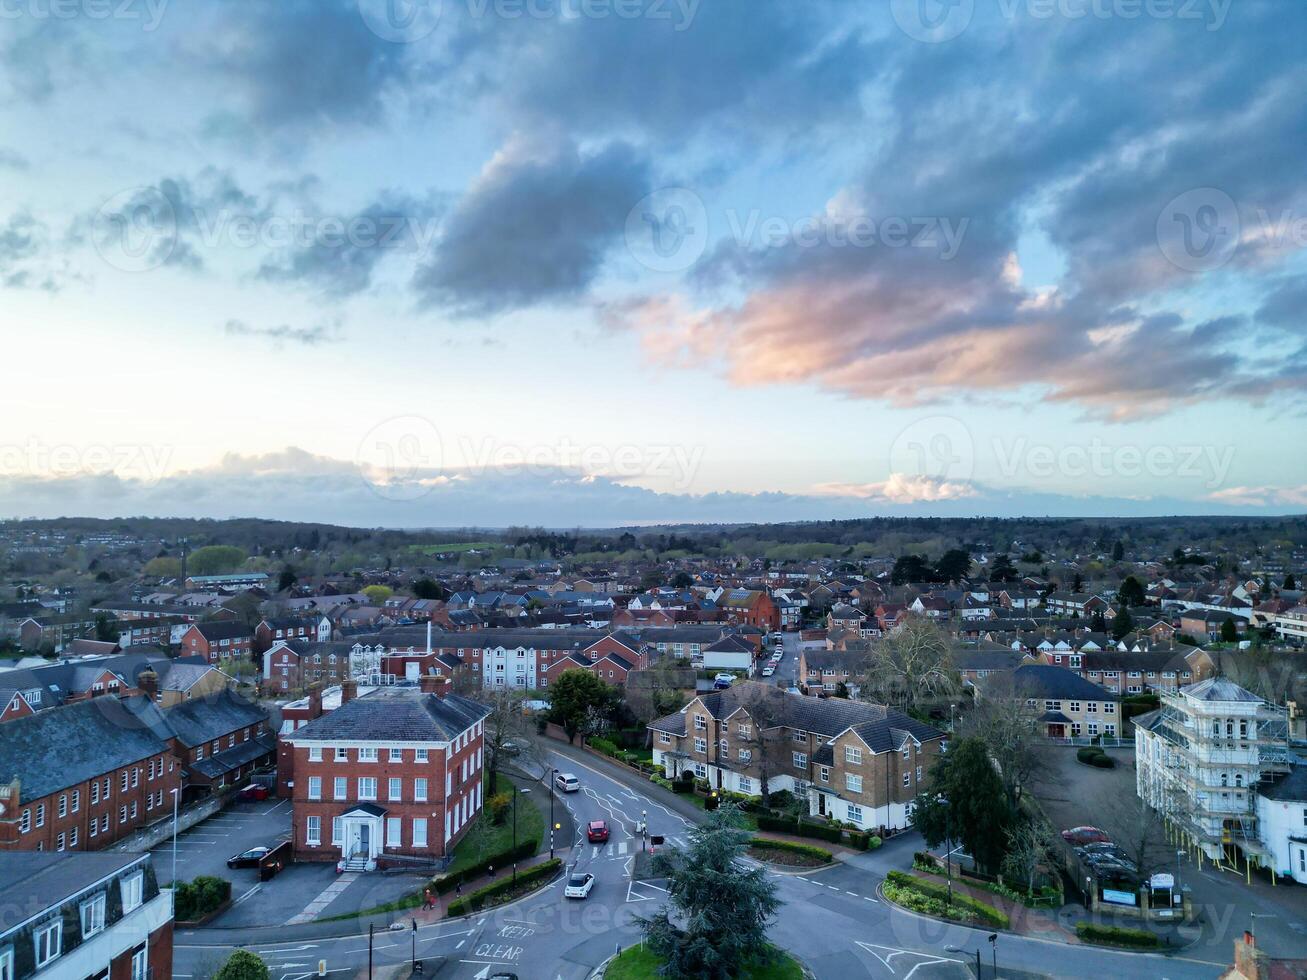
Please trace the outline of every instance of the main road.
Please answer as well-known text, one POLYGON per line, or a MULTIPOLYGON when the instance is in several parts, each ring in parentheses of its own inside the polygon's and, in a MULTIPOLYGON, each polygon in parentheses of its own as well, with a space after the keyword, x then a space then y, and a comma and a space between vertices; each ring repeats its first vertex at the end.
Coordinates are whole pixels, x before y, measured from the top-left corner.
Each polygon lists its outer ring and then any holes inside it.
MULTIPOLYGON (((667 896, 660 883, 635 881, 629 877, 634 856, 642 845, 638 823, 647 818, 650 835, 664 836, 670 846, 684 842, 701 814, 693 805, 600 758, 564 745, 547 750, 545 766, 578 775, 582 791, 560 798, 571 813, 577 836, 560 853, 570 868, 597 876, 588 901, 566 901, 561 880, 517 903, 476 916, 412 927, 402 914, 393 932, 380 925, 371 944, 374 969, 407 963, 414 954, 426 964, 426 976, 484 979, 508 972, 526 980, 582 980, 618 948, 639 941, 639 918, 656 912, 667 896), (583 838, 587 822, 607 820, 612 832, 608 844, 590 845, 583 838)), ((821 980, 857 977, 927 980, 968 977, 978 951, 987 965, 996 951, 1001 975, 1011 971, 1059 977, 1208 978, 1218 976, 1231 954, 1229 944, 1171 956, 1112 951, 1001 932, 991 947, 988 931, 937 922, 891 907, 877 891, 886 871, 909 864, 912 849, 921 845, 916 835, 902 835, 877 851, 854 855, 832 868, 809 874, 771 873, 783 905, 769 934, 778 945, 798 955, 821 980)), ((258 953, 270 966, 274 980, 294 980, 316 975, 320 960, 332 976, 366 975, 369 953, 367 924, 321 923, 234 935, 213 929, 177 932, 175 976, 198 977, 209 974, 237 943, 258 953)))

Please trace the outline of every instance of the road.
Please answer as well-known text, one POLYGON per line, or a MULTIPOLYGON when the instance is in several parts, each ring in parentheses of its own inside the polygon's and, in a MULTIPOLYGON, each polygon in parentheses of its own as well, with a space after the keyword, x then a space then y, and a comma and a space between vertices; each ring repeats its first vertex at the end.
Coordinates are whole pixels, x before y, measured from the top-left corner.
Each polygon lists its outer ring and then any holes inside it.
MULTIPOLYGON (((638 918, 659 908, 666 894, 654 884, 630 881, 627 870, 638 847, 637 822, 647 813, 650 833, 683 842, 697 813, 687 801, 663 797, 647 783, 608 762, 564 746, 550 751, 547 764, 579 775, 583 790, 564 798, 580 835, 589 820, 607 819, 613 831, 609 844, 596 846, 573 840, 565 857, 578 871, 596 874, 596 887, 586 902, 564 900, 561 880, 519 903, 470 919, 437 923, 411 931, 376 934, 373 963, 378 967, 408 961, 413 949, 427 963, 426 976, 475 979, 506 970, 526 979, 583 980, 616 949, 639 940, 638 918)), ((769 932, 776 943, 800 956, 821 980, 860 977, 924 980, 966 977, 978 949, 987 964, 992 954, 987 931, 944 924, 907 913, 887 904, 876 891, 886 871, 909 864, 911 851, 921 843, 914 835, 902 835, 878 851, 857 854, 833 868, 805 875, 772 873, 784 906, 769 932)), ((1000 976, 1014 970, 1043 975, 1183 980, 1216 977, 1232 954, 1229 942, 1175 958, 1076 946, 1003 933, 996 939, 1000 976)), ((269 963, 274 980, 292 980, 314 974, 321 958, 331 975, 348 976, 367 969, 367 928, 357 926, 349 936, 255 943, 249 946, 269 963)), ((200 931, 177 933, 176 976, 199 976, 224 958, 228 949, 206 945, 217 940, 200 931)))

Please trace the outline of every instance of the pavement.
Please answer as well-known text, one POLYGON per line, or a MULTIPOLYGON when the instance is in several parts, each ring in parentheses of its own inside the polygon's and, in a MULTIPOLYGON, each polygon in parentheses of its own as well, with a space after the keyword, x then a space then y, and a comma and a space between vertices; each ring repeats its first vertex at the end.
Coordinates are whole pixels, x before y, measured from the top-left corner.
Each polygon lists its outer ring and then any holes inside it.
MULTIPOLYGON (((586 845, 573 834, 566 859, 571 867, 596 875, 597 883, 589 901, 565 901, 560 880, 510 905, 469 917, 415 923, 413 914, 275 928, 178 931, 176 938, 175 976, 195 978, 237 944, 263 955, 275 980, 297 980, 315 974, 320 960, 330 976, 367 975, 370 927, 374 971, 400 967, 415 955, 425 963, 424 977, 476 979, 503 970, 528 979, 583 980, 616 949, 640 941, 639 917, 655 912, 665 900, 664 882, 630 878, 641 842, 634 827, 646 815, 651 833, 679 842, 705 815, 694 804, 603 758, 563 744, 549 746, 546 764, 577 773, 584 789, 561 798, 578 829, 591 819, 608 819, 614 833, 608 845, 586 845)), ((910 867, 912 852, 923 846, 917 834, 902 834, 872 852, 840 852, 836 866, 802 875, 768 870, 783 905, 769 932, 773 941, 800 957, 820 980, 868 977, 878 980, 927 980, 972 977, 978 952, 987 967, 996 957, 1000 976, 1090 976, 1182 980, 1217 977, 1232 957, 1232 946, 1169 956, 1075 946, 1036 937, 979 930, 922 917, 890 905, 877 892, 886 871, 910 867)))

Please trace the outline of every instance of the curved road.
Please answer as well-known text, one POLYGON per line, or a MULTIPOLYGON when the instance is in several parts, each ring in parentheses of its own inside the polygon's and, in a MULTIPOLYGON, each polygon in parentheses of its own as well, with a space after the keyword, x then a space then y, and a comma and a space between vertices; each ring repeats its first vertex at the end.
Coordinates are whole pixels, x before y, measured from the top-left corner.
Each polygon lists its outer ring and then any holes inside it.
MULTIPOLYGON (((583 790, 563 797, 581 837, 589 820, 606 819, 612 831, 610 842, 596 847, 574 839, 559 855, 579 870, 595 874, 597 883, 588 901, 565 901, 561 879, 519 903, 470 918, 375 934, 374 963, 377 969, 408 962, 414 944, 428 976, 477 979, 508 971, 524 979, 583 980, 617 948, 639 940, 638 916, 652 914, 666 897, 657 885, 629 880, 631 858, 641 845, 636 826, 646 812, 651 834, 682 842, 700 811, 684 801, 599 758, 562 745, 549 751, 548 764, 579 776, 583 790)), ((783 906, 770 932, 776 943, 800 956, 821 980, 863 977, 908 980, 968 977, 978 949, 987 965, 992 955, 988 932, 917 917, 887 904, 876 891, 886 871, 907 865, 919 838, 903 834, 878 851, 853 855, 836 867, 804 875, 774 873, 783 906)), ((1119 952, 1003 933, 996 940, 1000 976, 1012 971, 1063 977, 1208 978, 1218 976, 1232 952, 1229 943, 1172 956, 1119 952)), ((246 941, 270 965, 274 980, 291 980, 316 975, 318 960, 325 960, 330 976, 367 975, 367 924, 337 925, 335 930, 350 929, 349 935, 325 936, 332 924, 307 926, 289 939, 284 928, 246 941)), ((177 933, 175 975, 198 976, 222 961, 235 940, 212 929, 177 933)))

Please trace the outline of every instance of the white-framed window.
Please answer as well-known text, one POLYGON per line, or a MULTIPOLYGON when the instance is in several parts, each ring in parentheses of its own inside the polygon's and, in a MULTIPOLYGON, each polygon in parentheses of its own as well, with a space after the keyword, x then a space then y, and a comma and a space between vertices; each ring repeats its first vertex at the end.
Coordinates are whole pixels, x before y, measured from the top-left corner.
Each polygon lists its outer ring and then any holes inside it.
POLYGON ((747 764, 751 762, 751 750, 740 748, 738 751, 739 762, 747 764))
POLYGON ((797 742, 806 743, 807 739, 807 733, 804 731, 796 731, 793 734, 793 741, 797 742))
POLYGON ((846 746, 844 750, 845 762, 849 764, 861 764, 862 760, 862 752, 860 747, 852 746, 846 746))
POLYGON ((62 924, 61 920, 56 920, 38 927, 33 933, 36 964, 39 969, 55 959, 61 954, 62 924))
POLYGON ((1104 703, 1104 714, 1114 714, 1116 709, 1115 702, 1109 701, 1104 703))
POLYGON ((99 790, 99 781, 95 780, 90 785, 90 800, 91 804, 98 804, 100 795, 99 790))
POLYGON ((56 850, 61 852, 66 849, 66 838, 65 833, 61 832, 57 834, 56 843, 56 850))
POLYGON ((31 828, 31 813, 30 809, 24 809, 20 819, 20 833, 28 833, 31 828))
POLYGON ((402 818, 391 817, 386 819, 386 847, 391 848, 397 848, 401 846, 402 840, 402 818))
POLYGON ((414 779, 414 802, 426 802, 428 798, 428 780, 424 777, 419 777, 414 779))
POLYGON ((358 761, 362 763, 365 762, 374 762, 378 761, 378 750, 375 748, 360 747, 358 750, 358 761))
POLYGON ((1099 726, 1097 722, 1088 722, 1088 733, 1091 737, 1099 734, 1099 726))
POLYGON ((743 776, 739 776, 739 788, 741 793, 752 794, 753 790, 753 782, 751 778, 743 776))
POLYGON ((911 779, 912 775, 911 772, 903 772, 903 778, 902 785, 905 787, 909 787, 911 784, 911 779))
POLYGON ((414 818, 413 825, 412 841, 414 848, 424 848, 428 846, 427 827, 427 822, 426 818, 414 818))
POLYGON ((846 781, 846 788, 849 792, 858 793, 862 793, 862 775, 846 774, 845 783, 846 781))
POLYGON ((818 777, 821 782, 829 782, 830 776, 830 768, 826 766, 818 766, 818 777))
POLYGON ((58 801, 58 816, 62 818, 66 816, 68 811, 68 799, 67 794, 60 794, 58 801))
POLYGON ((863 812, 860 806, 850 804, 847 808, 847 819, 851 822, 860 824, 863 819, 863 812))
POLYGON ((149 972, 148 965, 148 947, 144 947, 133 953, 131 965, 131 980, 146 980, 149 972))
POLYGON ((320 845, 321 841, 321 817, 316 815, 309 815, 306 820, 306 844, 310 846, 320 845))
POLYGON ((1079 713, 1081 709, 1081 702, 1073 700, 1069 702, 1069 710, 1073 713, 1079 713))
POLYGON ((15 980, 14 950, 11 948, 0 949, 0 980, 15 980))
POLYGON ((322 778, 319 776, 310 776, 308 780, 308 798, 311 800, 320 800, 322 793, 322 778))
POLYGON ((672 744, 672 738, 671 734, 664 732, 659 733, 660 744, 672 744))
POLYGON ((36 810, 36 825, 38 828, 44 826, 45 822, 45 803, 38 803, 36 810))
POLYGON ((83 939, 91 937, 104 929, 105 923, 105 916, 106 896, 102 893, 88 900, 81 903, 79 911, 83 939))
POLYGON ((705 716, 698 714, 694 715, 694 726, 695 730, 706 730, 707 726, 707 721, 705 716))
POLYGON ((358 791, 358 799, 362 800, 375 801, 377 792, 377 781, 375 777, 359 777, 357 781, 358 791))
POLYGON ((404 751, 402 747, 391 747, 388 751, 388 761, 393 762, 403 762, 403 753, 404 751))
POLYGON ((335 761, 340 762, 348 761, 348 750, 343 747, 336 747, 334 751, 334 757, 335 761))
POLYGON ((334 845, 343 845, 344 841, 343 824, 343 817, 332 817, 332 838, 331 843, 334 845))
POLYGON ((308 751, 308 761, 313 762, 318 762, 322 761, 322 748, 319 746, 311 746, 308 751))
POLYGON ((143 903, 144 885, 144 872, 138 872, 121 879, 121 895, 124 915, 133 911, 143 903))
POLYGON ((343 800, 347 798, 348 794, 348 778, 343 776, 338 776, 333 778, 333 798, 337 800, 343 800))
POLYGON ((750 739, 752 735, 752 726, 747 724, 742 724, 738 726, 738 734, 741 739, 750 739))
POLYGON ((807 770, 807 753, 795 752, 793 754, 793 764, 794 768, 807 770))
POLYGON ((701 753, 706 753, 706 739, 702 737, 696 737, 694 740, 694 751, 701 753))
POLYGON ((393 801, 400 801, 402 798, 402 779, 398 777, 390 777, 388 780, 388 800, 393 801))

